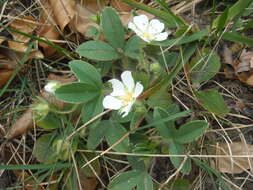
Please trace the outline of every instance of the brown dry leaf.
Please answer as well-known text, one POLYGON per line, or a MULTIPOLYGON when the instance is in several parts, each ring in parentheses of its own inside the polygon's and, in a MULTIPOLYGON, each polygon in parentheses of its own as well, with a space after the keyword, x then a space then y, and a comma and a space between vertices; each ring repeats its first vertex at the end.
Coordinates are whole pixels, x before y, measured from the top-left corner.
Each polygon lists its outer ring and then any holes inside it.
POLYGON ((249 71, 251 68, 251 61, 253 56, 253 52, 249 51, 247 51, 244 49, 241 54, 240 57, 240 61, 238 65, 237 65, 235 69, 236 73, 239 73, 249 71))
MULTIPOLYGON (((38 37, 39 37, 46 40, 51 41, 59 40, 60 38, 60 34, 58 30, 57 32, 57 23, 56 23, 52 8, 53 7, 49 4, 48 0, 42 0, 41 3, 42 10, 40 16, 40 21, 39 19, 40 26, 37 32, 38 37)), ((56 50, 51 46, 43 42, 39 42, 39 46, 43 48, 44 51, 43 51, 46 56, 49 57, 53 56, 56 52, 56 50)))
POLYGON ((94 0, 84 0, 79 3, 76 3, 75 8, 75 15, 71 21, 70 20, 69 26, 72 30, 76 31, 84 35, 87 31, 87 29, 89 26, 93 26, 97 27, 97 24, 91 21, 91 17, 95 15, 100 10, 101 10, 107 5, 108 1, 109 0, 102 0, 98 1, 94 0))
POLYGON ((82 174, 82 172, 79 172, 79 176, 81 184, 82 189, 89 190, 95 190, 98 183, 98 181, 96 177, 88 177, 82 174))
POLYGON ((21 117, 12 125, 6 136, 7 139, 11 139, 19 135, 26 133, 28 130, 33 129, 33 117, 32 110, 30 107, 29 109, 25 111, 21 117))
POLYGON ((87 32, 87 28, 92 25, 93 26, 97 26, 97 24, 91 21, 90 18, 94 15, 93 11, 92 11, 84 6, 81 6, 83 5, 77 3, 75 7, 76 12, 74 17, 69 24, 69 27, 73 30, 78 32, 82 34, 85 34, 87 32))
POLYGON ((60 27, 62 31, 63 31, 65 27, 73 18, 75 14, 75 0, 48 0, 50 4, 54 15, 55 21, 60 27))
POLYGON ((1 44, 7 39, 5 37, 1 36, 0 37, 0 44, 1 44))
POLYGON ((117 10, 119 12, 130 12, 132 9, 132 7, 125 3, 121 0, 111 0, 110 5, 111 3, 111 6, 117 10))
POLYGON ((215 168, 221 172, 224 173, 229 173, 233 174, 240 173, 246 170, 251 169, 252 171, 253 165, 252 159, 253 151, 253 145, 246 144, 241 142, 235 142, 233 143, 217 143, 216 150, 216 155, 228 155, 228 157, 223 157, 215 158, 215 168), (229 157, 230 155, 234 156, 238 155, 239 156, 245 155, 249 155, 249 158, 245 157, 244 158, 236 157, 229 157))
MULTIPOLYGON (((35 20, 32 16, 22 16, 20 17, 15 19, 10 25, 11 28, 15 30, 20 31, 27 34, 32 35, 33 31, 34 32, 38 25, 35 20)), ((11 49, 15 50, 15 51, 24 53, 25 52, 28 50, 28 46, 30 39, 30 38, 21 34, 15 32, 11 32, 11 33, 13 37, 13 41, 9 40, 8 43, 8 47, 11 49)), ((44 55, 38 50, 32 50, 30 51, 28 59, 35 58, 39 59, 44 58, 44 55)))
POLYGON ((15 70, 15 63, 6 57, 2 55, 0 55, 0 87, 4 86, 12 75, 15 70))

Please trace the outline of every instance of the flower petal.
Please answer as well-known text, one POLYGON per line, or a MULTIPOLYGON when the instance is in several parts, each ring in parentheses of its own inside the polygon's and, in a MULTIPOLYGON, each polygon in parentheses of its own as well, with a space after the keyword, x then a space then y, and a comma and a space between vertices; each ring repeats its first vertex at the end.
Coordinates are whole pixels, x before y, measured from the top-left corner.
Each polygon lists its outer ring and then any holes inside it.
POLYGON ((163 23, 156 19, 154 19, 150 21, 148 28, 148 33, 152 34, 156 34, 161 33, 164 29, 164 23, 163 23))
POLYGON ((136 98, 142 93, 144 87, 143 86, 141 83, 137 82, 135 87, 133 97, 136 98))
POLYGON ((123 96, 127 93, 125 93, 125 88, 122 82, 117 79, 112 79, 108 81, 112 84, 113 92, 109 95, 114 96, 123 96))
POLYGON ((139 36, 142 34, 141 30, 138 28, 137 27, 133 22, 129 22, 128 27, 128 28, 132 30, 139 36))
POLYGON ((130 102, 129 103, 129 104, 121 109, 120 112, 120 114, 124 114, 121 116, 124 117, 128 115, 131 109, 133 104, 134 104, 134 101, 130 102))
POLYGON ((161 33, 154 35, 154 40, 158 41, 162 41, 167 39, 167 38, 170 33, 168 32, 165 32, 161 33))
POLYGON ((112 96, 108 95, 107 97, 106 95, 103 101, 103 107, 107 109, 119 110, 123 105, 123 102, 120 100, 112 96))
POLYGON ((134 82, 131 72, 132 71, 125 71, 121 74, 121 78, 125 86, 128 90, 130 92, 132 92, 135 85, 134 82))
POLYGON ((147 16, 145 15, 141 15, 137 16, 134 16, 133 18, 133 22, 140 31, 146 31, 149 24, 149 20, 147 16))

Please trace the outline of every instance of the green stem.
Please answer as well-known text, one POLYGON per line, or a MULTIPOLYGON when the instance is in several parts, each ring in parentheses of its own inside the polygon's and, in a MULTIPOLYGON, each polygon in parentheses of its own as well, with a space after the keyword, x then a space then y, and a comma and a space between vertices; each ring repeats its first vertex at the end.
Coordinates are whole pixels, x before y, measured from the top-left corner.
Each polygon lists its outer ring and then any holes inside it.
POLYGON ((63 110, 65 111, 58 110, 54 108, 50 107, 50 111, 51 111, 58 114, 68 114, 73 112, 78 108, 79 104, 75 104, 68 110, 63 110))

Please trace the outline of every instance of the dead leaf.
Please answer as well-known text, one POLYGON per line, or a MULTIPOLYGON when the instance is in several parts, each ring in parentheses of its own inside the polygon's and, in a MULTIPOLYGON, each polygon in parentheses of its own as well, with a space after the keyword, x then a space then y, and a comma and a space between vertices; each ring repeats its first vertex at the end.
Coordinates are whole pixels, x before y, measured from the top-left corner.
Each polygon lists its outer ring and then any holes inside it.
MULTIPOLYGON (((36 29, 37 25, 34 18, 31 16, 22 16, 20 17, 15 19, 10 25, 11 28, 17 31, 20 31, 27 34, 32 35, 33 31, 36 29)), ((27 44, 30 40, 30 38, 26 36, 13 31, 11 31, 12 36, 14 41, 8 41, 9 47, 10 48, 15 50, 16 51, 24 52, 27 50, 28 46, 28 44, 27 44)))
POLYGON ((119 12, 130 12, 132 9, 132 7, 125 3, 121 0, 111 0, 110 5, 111 3, 111 6, 117 10, 119 12))
POLYGON ((226 46, 224 46, 223 51, 223 55, 224 61, 226 64, 233 65, 234 61, 233 60, 232 51, 226 46))
POLYGON ((65 27, 73 18, 75 14, 75 1, 73 0, 48 0, 52 8, 54 16, 56 22, 60 27, 62 31, 63 31, 65 27))
POLYGON ((239 73, 249 71, 251 68, 251 61, 253 56, 253 52, 249 51, 247 51, 244 49, 241 54, 240 57, 240 61, 239 63, 235 68, 236 73, 239 73))
POLYGON ((97 27, 99 26, 95 23, 91 21, 91 18, 94 14, 94 12, 82 5, 77 3, 75 7, 76 12, 74 17, 69 24, 69 27, 73 30, 78 32, 84 35, 87 31, 87 28, 92 25, 97 27))
POLYGON ((221 172, 224 173, 229 173, 233 174, 240 173, 244 171, 249 169, 253 170, 252 154, 253 156, 253 145, 246 144, 241 142, 236 142, 232 143, 217 143, 216 150, 216 155, 227 155, 228 157, 222 157, 215 158, 215 168, 221 172), (235 156, 249 155, 249 158, 245 157, 244 158, 240 157, 229 157, 230 156, 230 155, 235 156))
MULTIPOLYGON (((37 28, 38 24, 32 16, 23 16, 16 18, 10 25, 11 28, 17 31, 20 31, 29 35, 32 35, 36 28, 37 28)), ((21 52, 21 53, 25 53, 28 49, 30 38, 26 36, 13 31, 11 33, 13 37, 13 40, 8 40, 8 46, 9 48, 14 50, 18 53, 21 52)), ((38 50, 32 49, 30 53, 29 51, 29 55, 28 59, 36 58, 39 59, 44 58, 44 55, 38 50)), ((23 54, 22 55, 19 56, 23 56, 23 54)))
POLYGON ((96 177, 88 177, 83 174, 81 173, 83 172, 79 172, 79 176, 82 189, 89 190, 95 190, 98 183, 98 181, 96 177))
POLYGON ((15 122, 11 127, 6 136, 7 139, 11 139, 19 135, 26 133, 28 130, 33 129, 33 117, 32 110, 30 107, 29 109, 25 111, 21 117, 16 121, 15 122))
MULTIPOLYGON (((58 30, 57 32, 57 23, 56 23, 52 8, 48 1, 49 0, 42 0, 41 3, 42 9, 39 22, 41 24, 39 28, 37 33, 38 37, 39 37, 45 40, 52 41, 59 40, 60 38, 60 34, 58 30)), ((44 51, 43 51, 46 56, 49 57, 53 56, 56 52, 56 50, 51 46, 46 43, 42 42, 39 42, 39 46, 43 48, 44 51)))
POLYGON ((8 58, 2 55, 0 55, 0 87, 4 86, 8 81, 12 75, 15 70, 15 63, 11 60, 8 58))

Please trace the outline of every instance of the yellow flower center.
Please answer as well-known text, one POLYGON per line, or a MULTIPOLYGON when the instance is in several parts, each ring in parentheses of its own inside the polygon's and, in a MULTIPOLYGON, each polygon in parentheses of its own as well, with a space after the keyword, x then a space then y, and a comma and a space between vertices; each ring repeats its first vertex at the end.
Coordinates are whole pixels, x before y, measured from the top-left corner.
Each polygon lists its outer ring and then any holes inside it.
POLYGON ((150 33, 144 32, 143 34, 143 38, 144 37, 148 39, 152 38, 152 35, 150 33))
POLYGON ((133 93, 131 92, 127 92, 125 96, 121 97, 122 101, 123 99, 124 104, 127 104, 133 100, 133 93))

